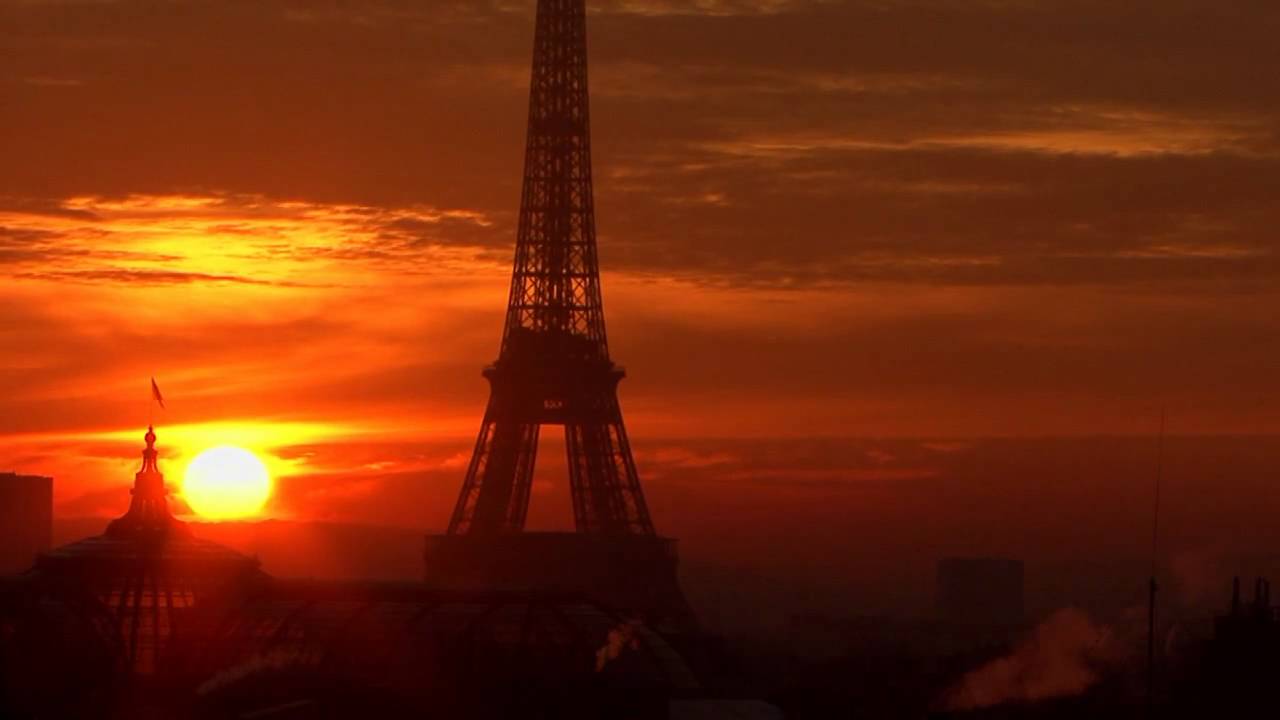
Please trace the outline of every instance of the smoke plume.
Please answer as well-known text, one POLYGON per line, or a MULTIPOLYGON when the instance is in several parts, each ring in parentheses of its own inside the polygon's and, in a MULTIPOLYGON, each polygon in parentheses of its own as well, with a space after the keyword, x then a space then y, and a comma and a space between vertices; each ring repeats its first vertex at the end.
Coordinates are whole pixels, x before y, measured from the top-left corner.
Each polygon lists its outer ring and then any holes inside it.
POLYGON ((638 628, 639 624, 636 620, 616 626, 610 630, 607 637, 606 644, 599 649, 596 654, 596 672, 602 672, 608 663, 616 659, 628 648, 639 649, 638 628))
POLYGON ((941 705, 947 710, 970 710, 1014 702, 1031 702, 1083 693, 1098 680, 1096 668, 1114 652, 1115 639, 1109 629, 1095 625, 1085 613, 1075 608, 1066 608, 1056 612, 1036 628, 1032 634, 1010 654, 990 662, 968 673, 944 695, 941 705))

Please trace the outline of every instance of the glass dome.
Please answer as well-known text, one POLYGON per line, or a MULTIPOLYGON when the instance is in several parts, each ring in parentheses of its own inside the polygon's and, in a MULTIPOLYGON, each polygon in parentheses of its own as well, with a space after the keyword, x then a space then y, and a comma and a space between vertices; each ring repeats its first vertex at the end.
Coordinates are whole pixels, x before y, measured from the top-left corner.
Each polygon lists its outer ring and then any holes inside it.
POLYGON ((195 537, 186 525, 169 512, 163 474, 158 470, 155 429, 147 429, 141 469, 136 475, 129 512, 109 524, 104 534, 62 546, 40 557, 35 567, 33 579, 46 587, 90 594, 111 619, 112 640, 119 653, 117 661, 122 670, 141 676, 154 675, 170 650, 173 640, 187 631, 197 605, 231 597, 243 583, 261 574, 256 560, 218 544, 195 537))

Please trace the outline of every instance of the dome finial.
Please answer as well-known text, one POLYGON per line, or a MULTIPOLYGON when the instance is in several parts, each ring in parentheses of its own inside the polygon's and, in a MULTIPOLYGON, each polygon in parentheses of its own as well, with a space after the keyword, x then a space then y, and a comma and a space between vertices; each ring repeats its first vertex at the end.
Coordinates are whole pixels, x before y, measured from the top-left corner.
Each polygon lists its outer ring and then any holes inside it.
POLYGON ((117 535, 140 532, 150 534, 165 532, 181 525, 171 515, 167 505, 164 477, 158 466, 158 452, 155 447, 156 435, 153 424, 149 424, 145 437, 146 447, 142 453, 142 465, 135 478, 130 507, 127 513, 108 527, 108 534, 117 535))

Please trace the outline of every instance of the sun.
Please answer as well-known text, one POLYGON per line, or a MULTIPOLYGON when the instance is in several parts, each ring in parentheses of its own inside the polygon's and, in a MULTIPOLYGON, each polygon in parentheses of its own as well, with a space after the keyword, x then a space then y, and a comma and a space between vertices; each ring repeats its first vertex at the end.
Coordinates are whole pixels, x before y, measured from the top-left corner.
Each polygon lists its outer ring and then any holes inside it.
POLYGON ((257 514, 270 497, 272 486, 266 466, 250 451, 235 446, 221 446, 208 449, 197 455, 187 467, 183 482, 183 497, 195 513, 208 519, 235 519, 257 514))

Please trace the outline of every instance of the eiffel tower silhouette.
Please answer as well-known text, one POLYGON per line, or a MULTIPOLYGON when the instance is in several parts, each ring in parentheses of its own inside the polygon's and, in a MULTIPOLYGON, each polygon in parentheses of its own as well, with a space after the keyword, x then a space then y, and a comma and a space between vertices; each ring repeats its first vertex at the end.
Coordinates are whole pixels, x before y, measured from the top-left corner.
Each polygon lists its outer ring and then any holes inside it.
POLYGON ((571 589, 609 600, 615 605, 688 612, 675 580, 675 542, 657 536, 639 480, 617 398, 617 387, 625 372, 609 359, 597 256, 591 158, 585 0, 542 0, 538 3, 521 208, 509 300, 498 360, 483 372, 492 389, 473 455, 446 534, 427 539, 427 580, 439 585, 571 589), (540 431, 543 425, 563 425, 576 533, 528 533, 525 528, 540 431))
POLYGON ((654 534, 620 411, 616 389, 624 372, 610 361, 602 306, 595 227, 590 142, 584 0, 543 0, 538 8, 521 210, 507 314, 498 360, 484 372, 491 384, 491 395, 463 488, 449 526, 449 534, 516 532, 524 528, 541 425, 563 425, 575 522, 578 532, 654 534))

